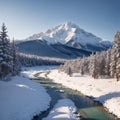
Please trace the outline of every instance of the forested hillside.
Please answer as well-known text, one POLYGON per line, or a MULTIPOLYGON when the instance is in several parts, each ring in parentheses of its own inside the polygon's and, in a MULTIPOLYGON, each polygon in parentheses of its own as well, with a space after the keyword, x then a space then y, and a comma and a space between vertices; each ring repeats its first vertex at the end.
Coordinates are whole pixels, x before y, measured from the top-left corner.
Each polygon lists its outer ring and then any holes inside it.
POLYGON ((26 54, 22 53, 19 53, 17 54, 20 62, 22 66, 31 67, 29 66, 33 66, 48 65, 58 65, 62 64, 67 60, 63 59, 61 59, 46 57, 42 57, 35 55, 26 54))
POLYGON ((92 77, 96 79, 106 77, 115 77, 117 80, 118 82, 120 79, 120 31, 118 31, 115 36, 114 39, 114 44, 112 48, 107 50, 108 51, 100 52, 96 52, 96 54, 92 54, 90 57, 86 57, 80 58, 66 62, 65 64, 59 67, 59 70, 63 71, 67 73, 71 76, 73 72, 74 73, 80 73, 81 75, 88 74, 92 76, 92 77))

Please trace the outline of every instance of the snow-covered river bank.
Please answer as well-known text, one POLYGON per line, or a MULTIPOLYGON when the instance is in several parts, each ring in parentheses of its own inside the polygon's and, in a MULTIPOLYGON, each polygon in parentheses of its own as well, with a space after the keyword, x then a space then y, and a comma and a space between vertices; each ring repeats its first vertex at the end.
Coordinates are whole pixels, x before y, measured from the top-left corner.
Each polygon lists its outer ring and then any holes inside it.
MULTIPOLYGON (((102 103, 108 110, 110 112, 117 116, 119 119, 120 117, 120 81, 118 82, 117 83, 115 79, 100 79, 94 80, 92 77, 88 76, 84 76, 70 77, 66 74, 62 72, 58 72, 58 70, 56 69, 50 72, 47 77, 53 80, 54 82, 59 83, 69 88, 80 91, 82 93, 85 95, 92 97, 96 100, 102 103)), ((45 74, 41 75, 43 77, 44 75, 45 74)))
POLYGON ((38 114, 43 111, 49 108, 49 104, 51 99, 47 93, 46 92, 46 91, 41 85, 30 80, 29 78, 22 75, 19 76, 17 76, 10 79, 12 80, 6 81, 0 81, 0 120, 28 120, 32 119, 34 115, 38 114))
MULTIPOLYGON (((107 113, 102 105, 97 102, 95 102, 91 99, 83 95, 79 92, 65 87, 60 84, 56 83, 55 83, 51 80, 37 77, 35 80, 35 81, 40 83, 41 85, 45 87, 47 91, 51 98, 51 100, 50 109, 54 107, 54 106, 57 102, 58 101, 62 99, 68 99, 73 101, 77 109, 77 113, 81 115, 85 120, 91 119, 92 120, 113 120, 114 118, 115 117, 108 113, 107 113)), ((45 114, 40 115, 39 118, 41 119, 47 116, 49 111, 52 111, 50 110, 47 111, 43 113, 45 114)), ((43 73, 46 77, 46 72, 44 73, 40 72, 42 73, 36 75, 43 76, 43 73)), ((53 118, 56 116, 60 116, 58 113, 57 115, 53 112, 52 112, 53 114, 51 115, 56 115, 53 118)), ((66 112, 63 109, 62 108, 62 113, 66 112)), ((72 112, 71 116, 75 116, 72 111, 71 114, 72 112)), ((63 119, 67 119, 69 118, 65 118, 63 119)), ((46 117, 49 118, 51 117, 46 117)), ((50 114, 49 116, 51 116, 50 114)), ((69 106, 69 103, 68 104, 69 106)))

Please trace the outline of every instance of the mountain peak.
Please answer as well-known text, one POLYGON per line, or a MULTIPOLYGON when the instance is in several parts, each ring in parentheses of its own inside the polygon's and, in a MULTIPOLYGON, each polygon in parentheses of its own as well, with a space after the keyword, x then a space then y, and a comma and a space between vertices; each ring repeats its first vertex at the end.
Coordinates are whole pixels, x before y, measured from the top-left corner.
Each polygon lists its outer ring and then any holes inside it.
POLYGON ((64 25, 62 26, 67 27, 78 28, 79 26, 72 22, 66 22, 60 25, 64 25))
MULTIPOLYGON (((101 46, 101 47, 105 46, 102 44, 106 44, 106 42, 102 42, 104 41, 100 38, 91 33, 88 32, 82 29, 77 25, 71 22, 66 22, 57 26, 52 29, 47 30, 45 33, 34 34, 34 35, 28 38, 29 39, 33 40, 38 39, 43 40, 41 41, 45 41, 49 44, 53 44, 57 43, 66 44, 74 47, 75 46, 82 46, 86 47, 88 45, 99 47, 101 46)), ((108 40, 107 44, 111 44, 108 40)))

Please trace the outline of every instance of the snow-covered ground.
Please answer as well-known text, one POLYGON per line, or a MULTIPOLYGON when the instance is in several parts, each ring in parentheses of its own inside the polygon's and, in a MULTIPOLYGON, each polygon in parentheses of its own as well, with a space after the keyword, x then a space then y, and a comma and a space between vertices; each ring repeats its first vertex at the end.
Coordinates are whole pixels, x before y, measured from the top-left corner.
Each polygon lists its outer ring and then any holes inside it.
POLYGON ((61 120, 77 120, 77 116, 73 113, 76 111, 76 108, 73 102, 69 99, 63 99, 59 100, 57 104, 55 106, 51 111, 47 117, 42 120, 54 120, 52 119, 61 120))
MULTIPOLYGON (((28 77, 34 77, 33 75, 39 72, 45 72, 56 67, 52 66, 48 67, 43 66, 41 67, 36 67, 24 68, 20 76, 13 77, 10 81, 0 81, 0 120, 29 120, 35 115, 45 110, 49 107, 50 99, 49 95, 46 92, 46 91, 41 85, 30 80, 28 77)), ((120 82, 116 82, 116 80, 114 79, 96 79, 96 80, 89 76, 83 76, 83 77, 76 74, 74 77, 70 77, 66 74, 62 72, 58 72, 58 70, 57 69, 53 69, 48 75, 49 78, 54 80, 54 82, 63 84, 65 86, 82 92, 83 94, 94 97, 95 99, 100 101, 110 112, 116 115, 120 118, 120 82)), ((55 106, 48 116, 49 117, 43 118, 46 120, 55 119, 53 118, 62 119, 75 119, 74 112, 76 108, 73 102, 67 99, 68 100, 60 100, 55 106)), ((44 75, 46 74, 42 73, 42 77, 46 76, 44 75)))
POLYGON ((4 81, 0 81, 0 120, 28 120, 32 119, 34 115, 38 114, 43 111, 47 109, 49 107, 50 99, 49 95, 46 92, 46 91, 41 85, 30 80, 28 77, 24 76, 25 75, 25 72, 23 76, 23 73, 22 75, 11 78, 11 80, 6 82, 4 81))
MULTIPOLYGON (((76 111, 76 108, 73 102, 69 99, 62 99, 61 101, 60 99, 53 109, 52 111, 51 109, 51 111, 47 117, 42 120, 51 120, 55 119, 60 120, 76 120, 78 119, 76 114, 73 113, 76 111)), ((27 67, 23 68, 23 72, 22 70, 23 77, 24 76, 32 78, 35 78, 34 74, 35 75, 37 73, 41 72, 41 77, 45 77, 46 72, 51 71, 49 70, 54 69, 58 66, 37 66, 33 67, 27 67)))
MULTIPOLYGON (((56 68, 55 70, 51 70, 51 71, 48 75, 48 76, 51 80, 52 78, 54 82, 59 83, 60 83, 65 86, 71 88, 75 90, 81 91, 81 93, 85 94, 85 95, 94 97, 95 99, 99 101, 112 113, 116 115, 120 118, 120 81, 118 82, 117 83, 115 79, 93 79, 92 77, 88 76, 84 76, 70 77, 66 74, 62 72, 58 72, 58 71, 56 68)), ((42 76, 43 78, 43 73, 42 76)))
MULTIPOLYGON (((30 120, 32 119, 34 115, 40 114, 40 112, 45 111, 49 106, 51 98, 49 96, 46 92, 46 90, 38 83, 36 83, 29 79, 29 77, 32 78, 35 76, 33 75, 39 72, 47 71, 56 67, 56 66, 40 66, 36 67, 23 68, 23 71, 22 71, 20 76, 17 76, 13 77, 8 81, 0 81, 0 120, 30 120)), ((68 119, 73 120, 77 119, 75 114, 74 113, 76 109, 75 105, 74 104, 71 100, 67 99, 63 99, 65 100, 60 100, 55 106, 53 110, 52 110, 47 118, 45 118, 45 120, 49 120, 55 117, 61 119, 59 120, 63 119, 67 120, 68 119)))

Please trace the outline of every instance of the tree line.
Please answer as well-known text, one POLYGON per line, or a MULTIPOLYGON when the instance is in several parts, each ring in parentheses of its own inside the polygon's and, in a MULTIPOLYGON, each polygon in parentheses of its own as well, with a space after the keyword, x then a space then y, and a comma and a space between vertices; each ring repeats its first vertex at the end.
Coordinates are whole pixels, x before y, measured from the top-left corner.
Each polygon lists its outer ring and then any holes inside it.
POLYGON ((63 59, 58 59, 54 58, 56 59, 52 58, 48 58, 42 57, 35 55, 27 54, 23 53, 19 53, 17 54, 21 64, 23 66, 29 67, 34 66, 49 65, 58 65, 63 64, 65 60, 63 59))
POLYGON ((119 31, 115 34, 113 46, 112 48, 107 50, 108 51, 99 52, 101 53, 97 52, 95 53, 97 54, 92 54, 88 57, 79 58, 74 60, 71 60, 67 62, 63 65, 62 64, 59 68, 60 71, 64 71, 65 72, 69 75, 71 76, 74 73, 80 73, 81 75, 88 74, 92 76, 92 77, 96 79, 106 77, 113 77, 117 79, 118 82, 120 79, 120 31, 119 31))

